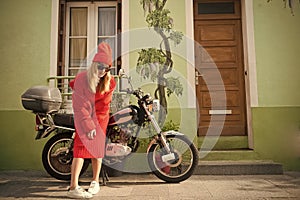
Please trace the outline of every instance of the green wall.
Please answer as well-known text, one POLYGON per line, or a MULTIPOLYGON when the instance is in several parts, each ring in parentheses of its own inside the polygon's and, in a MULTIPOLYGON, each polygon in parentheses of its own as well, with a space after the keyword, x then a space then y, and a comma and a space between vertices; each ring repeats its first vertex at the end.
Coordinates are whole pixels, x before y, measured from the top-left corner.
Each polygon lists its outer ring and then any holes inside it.
POLYGON ((286 170, 300 170, 300 130, 299 132, 300 124, 300 107, 261 107, 257 108, 253 108, 253 119, 254 141, 254 150, 259 153, 262 158, 282 163, 286 170))
POLYGON ((0 125, 1 129, 0 144, 0 160, 1 158, 0 170, 7 169, 20 169, 24 170, 31 169, 36 169, 34 170, 42 169, 42 154, 43 146, 46 141, 46 139, 36 141, 35 138, 36 134, 35 127, 35 116, 28 111, 0 111, 0 125))
MULTIPOLYGON (((25 90, 34 85, 45 85, 50 71, 50 50, 51 16, 51 0, 32 0, 28 1, 18 0, 0 1, 0 25, 1 29, 0 36, 2 39, 0 42, 1 57, 0 61, 1 71, 0 85, 2 94, 0 101, 0 159, 5 161, 0 163, 0 169, 42 169, 41 154, 43 146, 47 139, 39 141, 35 141, 35 132, 34 128, 35 122, 34 115, 28 111, 24 110, 21 104, 20 97, 25 90)), ((185 95, 182 97, 172 97, 170 100, 170 110, 168 118, 179 123, 187 119, 192 115, 196 115, 195 109, 186 108, 182 110, 178 110, 180 106, 184 106, 186 101, 185 95)), ((142 8, 138 0, 130 0, 130 12, 135 14, 130 16, 130 29, 135 30, 141 28, 148 30, 142 8)), ((185 13, 181 11, 185 6, 184 1, 169 1, 166 7, 170 9, 175 23, 175 29, 185 33, 185 13)), ((185 42, 180 47, 183 55, 174 55, 175 65, 176 70, 184 79, 187 73, 185 57, 185 42)), ((196 120, 188 120, 188 126, 181 127, 181 130, 186 133, 191 137, 195 136, 196 120)), ((159 44, 160 40, 154 37, 146 39, 141 34, 140 39, 142 43, 150 40, 150 44, 159 44)), ((130 59, 130 66, 135 66, 137 56, 136 52, 131 52, 130 59)), ((137 42, 134 34, 130 39, 131 46, 137 42)))
POLYGON ((32 0, 28 1, 18 0, 0 1, 0 53, 1 57, 0 62, 1 77, 0 82, 1 93, 0 106, 0 110, 17 110, 22 109, 20 102, 20 95, 24 90, 33 85, 42 84, 46 84, 46 79, 49 75, 50 70, 49 66, 50 60, 50 47, 51 13, 51 0, 32 0))
POLYGON ((300 86, 299 76, 300 72, 300 61, 299 57, 300 47, 300 28, 299 24, 300 20, 300 10, 299 3, 297 0, 294 16, 292 16, 290 10, 284 6, 282 1, 273 1, 269 3, 266 1, 254 0, 254 26, 256 55, 258 96, 258 107, 252 108, 254 141, 254 150, 260 154, 262 158, 274 160, 283 163, 285 169, 292 170, 300 170, 300 94, 299 90, 300 86))
MULTIPOLYGON (((168 0, 166 4, 165 8, 170 10, 170 15, 173 19, 174 25, 174 29, 183 33, 184 37, 182 41, 179 45, 175 46, 171 43, 172 58, 174 62, 172 73, 167 75, 168 76, 179 77, 179 79, 183 85, 184 90, 182 96, 177 96, 173 94, 167 99, 168 103, 168 112, 167 121, 172 120, 172 121, 180 124, 180 130, 192 139, 196 138, 197 128, 196 109, 188 107, 188 90, 192 89, 187 83, 187 74, 188 70, 187 68, 186 51, 187 47, 186 40, 186 24, 185 1, 178 1, 168 0)), ((139 47, 145 48, 154 47, 158 48, 161 41, 161 37, 153 31, 149 30, 148 25, 146 22, 146 16, 139 0, 129 0, 129 6, 130 8, 129 13, 135 13, 129 15, 130 41, 129 39, 130 53, 130 58, 129 62, 131 74, 135 87, 138 87, 147 85, 151 85, 153 89, 144 90, 153 94, 157 84, 147 80, 143 80, 136 74, 135 69, 136 63, 137 63, 139 47)))
MULTIPOLYGON (((255 43, 257 64, 258 106, 252 108, 254 144, 254 150, 265 159, 269 159, 283 163, 286 169, 300 170, 299 136, 300 132, 300 95, 299 91, 300 85, 299 77, 300 69, 300 60, 298 56, 300 49, 300 28, 299 24, 300 18, 300 11, 298 3, 293 17, 288 9, 284 9, 282 1, 274 1, 267 3, 263 0, 254 0, 254 13, 255 43)), ((1 77, 0 82, 1 91, 0 108, 0 156, 1 162, 0 169, 41 169, 41 151, 46 140, 35 141, 34 120, 34 115, 23 109, 20 100, 20 96, 28 87, 35 85, 46 84, 46 80, 49 75, 50 65, 51 0, 12 0, 8 1, 0 1, 0 53, 1 57, 0 62, 1 77)), ((179 97, 170 99, 172 106, 168 118, 182 123, 181 130, 190 136, 194 137, 196 126, 195 109, 186 108, 178 110, 180 106, 185 105, 187 99, 179 97)), ((167 5, 174 19, 175 29, 185 33, 186 27, 185 20, 184 1, 173 1, 169 0, 167 5)), ((130 29, 147 28, 144 15, 138 0, 130 0, 130 13, 135 13, 130 15, 129 21, 130 29)), ((174 56, 175 63, 174 68, 185 78, 187 72, 186 63, 180 54, 174 56)), ((137 57, 137 52, 130 52, 130 67, 134 68, 137 57)), ((144 42, 156 42, 160 39, 143 37, 144 42)), ((130 38, 130 46, 134 46, 136 39, 133 34, 130 38)))
POLYGON ((1 74, 0 83, 1 92, 0 105, 0 169, 41 169, 41 153, 44 141, 35 141, 35 129, 34 131, 35 120, 34 115, 29 112, 24 110, 21 104, 20 96, 26 89, 34 85, 43 85, 47 84, 46 80, 49 75, 50 69, 50 43, 51 21, 51 0, 32 0, 28 1, 20 0, 2 0, 0 3, 0 56, 0 70, 1 74))
POLYGON ((299 57, 300 47, 300 6, 298 1, 296 4, 295 13, 294 17, 288 8, 285 9, 282 1, 273 1, 267 4, 267 1, 255 0, 254 3, 254 24, 255 42, 257 65, 257 78, 258 90, 259 106, 265 107, 266 106, 300 106, 300 94, 299 90, 300 86, 299 76, 300 72, 300 61, 299 57))

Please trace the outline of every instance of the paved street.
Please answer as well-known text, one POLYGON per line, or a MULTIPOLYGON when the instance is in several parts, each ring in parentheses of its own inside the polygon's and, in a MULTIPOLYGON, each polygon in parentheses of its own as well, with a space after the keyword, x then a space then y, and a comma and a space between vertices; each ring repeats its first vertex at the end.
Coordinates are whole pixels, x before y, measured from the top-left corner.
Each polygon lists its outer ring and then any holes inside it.
MULTIPOLYGON (((120 177, 112 177, 107 186, 102 186, 100 193, 92 199, 110 200, 125 199, 147 200, 181 199, 203 199, 207 200, 214 199, 264 199, 300 199, 300 172, 289 172, 282 175, 269 175, 235 176, 225 176, 195 175, 186 181, 179 184, 168 184, 161 181, 152 175, 147 174, 137 175, 124 175, 120 177)), ((59 181, 49 176, 44 172, 36 171, 0 171, 0 199, 66 199, 66 191, 68 187, 68 182, 59 181)), ((89 184, 89 175, 85 175, 81 179, 81 186, 87 188, 89 184)))

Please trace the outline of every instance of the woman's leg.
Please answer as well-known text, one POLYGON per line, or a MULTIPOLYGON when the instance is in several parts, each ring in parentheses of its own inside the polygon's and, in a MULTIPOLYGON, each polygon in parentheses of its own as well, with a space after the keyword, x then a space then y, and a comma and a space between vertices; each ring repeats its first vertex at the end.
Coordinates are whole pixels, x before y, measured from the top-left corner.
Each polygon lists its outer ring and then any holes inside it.
POLYGON ((91 159, 92 161, 92 167, 93 173, 93 177, 92 181, 96 181, 98 184, 99 180, 99 177, 101 169, 102 163, 102 158, 93 158, 91 159))
POLYGON ((84 159, 82 158, 73 158, 71 169, 71 177, 70 188, 71 190, 75 189, 78 185, 79 177, 84 161, 84 159))

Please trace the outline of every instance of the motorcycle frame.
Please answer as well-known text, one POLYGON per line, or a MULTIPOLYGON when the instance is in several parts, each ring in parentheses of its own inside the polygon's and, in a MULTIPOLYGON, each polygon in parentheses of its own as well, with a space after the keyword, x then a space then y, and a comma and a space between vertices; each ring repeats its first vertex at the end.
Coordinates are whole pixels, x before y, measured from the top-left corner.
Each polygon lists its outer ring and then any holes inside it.
MULTIPOLYGON (((183 134, 172 130, 170 131, 162 132, 162 131, 159 125, 154 116, 149 110, 146 104, 146 101, 140 96, 136 94, 135 96, 138 98, 138 104, 143 113, 144 112, 147 117, 148 121, 150 121, 154 129, 155 129, 156 135, 154 135, 147 148, 147 153, 153 144, 161 144, 164 148, 167 153, 171 153, 171 151, 168 145, 167 144, 166 136, 171 135, 185 135, 183 134)), ((64 130, 73 132, 73 136, 74 138, 75 129, 62 126, 56 126, 51 115, 55 112, 51 112, 47 113, 34 113, 38 118, 40 123, 38 124, 44 127, 40 129, 38 126, 38 132, 35 140, 45 138, 49 136, 49 134, 56 130, 64 130)), ((134 144, 138 138, 139 135, 141 130, 142 124, 145 120, 143 119, 139 119, 138 125, 138 129, 136 132, 135 136, 133 137, 134 141, 133 140, 134 144)))
POLYGON ((40 123, 38 124, 44 127, 41 129, 38 126, 37 129, 37 133, 36 140, 48 137, 50 133, 54 132, 53 131, 61 129, 61 130, 65 130, 73 132, 75 132, 75 129, 73 128, 71 128, 60 126, 55 125, 55 124, 51 115, 54 112, 51 112, 47 113, 34 113, 38 119, 40 123), (47 127, 47 128, 43 128, 45 127, 47 127), (45 121, 47 122, 44 122, 45 121))

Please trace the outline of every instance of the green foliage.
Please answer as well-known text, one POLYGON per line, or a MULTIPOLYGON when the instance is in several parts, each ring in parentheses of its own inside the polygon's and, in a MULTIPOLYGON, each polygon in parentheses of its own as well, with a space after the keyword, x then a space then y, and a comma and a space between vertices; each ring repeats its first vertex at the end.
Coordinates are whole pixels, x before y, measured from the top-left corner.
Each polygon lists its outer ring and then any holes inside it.
MULTIPOLYGON (((282 0, 284 4, 285 9, 287 6, 290 8, 292 15, 294 15, 294 11, 295 5, 294 0, 282 0)), ((273 0, 267 0, 268 3, 272 1, 273 0)), ((297 2, 300 3, 300 0, 297 2)))
POLYGON ((147 12, 150 13, 154 10, 159 8, 163 7, 163 1, 161 0, 140 0, 140 3, 143 7, 143 9, 146 15, 147 12))
POLYGON ((138 64, 137 62, 138 68, 140 65, 144 65, 150 63, 161 63, 161 64, 165 62, 166 60, 165 56, 163 54, 160 50, 154 48, 151 48, 147 49, 143 49, 138 53, 139 55, 138 64))
MULTIPOLYGON (((141 75, 142 78, 152 80, 153 82, 157 80, 159 70, 161 69, 163 65, 166 60, 166 58, 162 53, 160 50, 154 48, 150 48, 148 49, 143 49, 139 52, 139 56, 136 69, 136 72, 141 75)), ((179 79, 180 78, 168 77, 165 81, 167 89, 167 94, 168 98, 171 94, 175 93, 178 96, 182 95, 183 89, 183 87, 179 79)))
POLYGON ((178 96, 181 96, 183 92, 183 87, 181 83, 180 82, 178 77, 176 78, 172 77, 168 77, 166 82, 167 90, 167 94, 168 98, 172 93, 174 93, 178 96))
POLYGON ((166 30, 168 33, 173 27, 173 19, 169 16, 170 12, 168 9, 164 9, 162 10, 155 10, 151 12, 147 15, 146 22, 147 22, 149 27, 152 27, 166 30))
POLYGON ((166 122, 163 127, 162 130, 162 131, 166 131, 170 130, 179 131, 180 125, 179 123, 176 123, 171 120, 167 122, 166 122))
POLYGON ((174 31, 172 32, 171 32, 169 37, 171 41, 173 41, 175 46, 179 44, 180 44, 180 43, 182 40, 183 34, 182 32, 174 31))
POLYGON ((159 36, 161 36, 162 40, 160 44, 160 49, 152 48, 146 49, 142 49, 139 53, 136 69, 137 73, 141 75, 142 78, 147 79, 151 79, 153 82, 157 80, 157 88, 155 91, 155 96, 160 99, 161 106, 165 109, 160 109, 159 116, 159 123, 162 123, 164 121, 167 111, 167 106, 166 95, 169 96, 174 93, 177 95, 182 95, 183 87, 180 82, 178 78, 165 78, 164 76, 172 71, 173 67, 172 52, 170 48, 170 42, 173 42, 175 47, 182 41, 183 33, 173 30, 174 25, 172 16, 170 18, 170 10, 163 8, 168 0, 141 0, 140 2, 143 7, 145 14, 147 14, 146 19, 149 28, 153 28, 159 36))
POLYGON ((158 71, 160 70, 161 66, 166 60, 165 56, 164 56, 160 50, 154 48, 151 48, 147 49, 142 49, 139 53, 139 57, 137 63, 136 72, 141 75, 144 79, 149 79, 149 78, 154 82, 157 78, 158 71))

